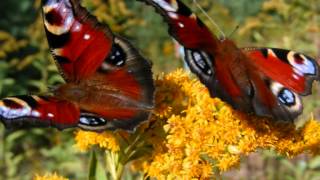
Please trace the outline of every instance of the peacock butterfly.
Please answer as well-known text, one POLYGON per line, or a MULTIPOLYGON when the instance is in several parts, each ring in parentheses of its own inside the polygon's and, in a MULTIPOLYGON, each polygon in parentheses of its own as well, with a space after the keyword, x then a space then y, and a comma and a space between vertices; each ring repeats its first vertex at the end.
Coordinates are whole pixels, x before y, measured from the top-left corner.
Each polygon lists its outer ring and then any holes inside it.
POLYGON ((169 26, 169 34, 175 38, 184 48, 184 58, 193 73, 199 77, 202 83, 206 85, 212 97, 218 97, 227 102, 235 108, 245 112, 252 112, 257 115, 270 117, 288 122, 292 122, 296 117, 302 113, 303 107, 300 96, 311 95, 312 82, 315 80, 320 80, 320 73, 319 66, 314 59, 304 54, 288 50, 272 48, 238 48, 232 40, 228 39, 218 39, 196 15, 184 4, 179 0, 138 0, 143 2, 156 8, 157 12, 161 14, 169 26))
POLYGON ((107 129, 119 129, 132 130, 141 122, 148 119, 152 111, 154 104, 154 87, 151 69, 151 63, 144 58, 127 40, 120 36, 113 34, 109 27, 98 22, 96 18, 88 13, 86 9, 81 6, 78 0, 42 0, 43 21, 47 39, 53 56, 60 71, 66 83, 61 85, 51 92, 44 96, 34 95, 25 95, 5 98, 0 101, 0 111, 1 121, 9 128, 17 128, 27 126, 32 127, 36 126, 55 127, 59 129, 74 127, 79 127, 88 130, 99 131, 107 129))

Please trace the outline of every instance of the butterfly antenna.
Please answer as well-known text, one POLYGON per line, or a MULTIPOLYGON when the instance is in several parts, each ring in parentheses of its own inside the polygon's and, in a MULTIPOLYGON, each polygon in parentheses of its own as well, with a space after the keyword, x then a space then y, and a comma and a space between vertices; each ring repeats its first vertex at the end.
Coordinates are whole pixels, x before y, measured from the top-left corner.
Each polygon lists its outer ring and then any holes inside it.
POLYGON ((237 25, 234 29, 229 35, 228 37, 230 38, 239 28, 241 26, 237 25))
POLYGON ((220 28, 215 22, 207 13, 201 6, 197 1, 198 0, 193 0, 193 2, 200 10, 209 20, 217 29, 222 36, 223 41, 225 38, 226 40, 226 37, 224 33, 220 28))

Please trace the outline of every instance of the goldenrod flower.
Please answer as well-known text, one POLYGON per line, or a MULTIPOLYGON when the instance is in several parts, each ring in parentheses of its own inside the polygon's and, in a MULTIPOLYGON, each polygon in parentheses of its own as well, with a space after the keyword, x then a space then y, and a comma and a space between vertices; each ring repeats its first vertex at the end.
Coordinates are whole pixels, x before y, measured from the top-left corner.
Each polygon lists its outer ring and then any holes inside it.
POLYGON ((35 176, 33 179, 34 180, 68 180, 68 179, 58 175, 55 173, 51 174, 46 174, 43 176, 41 176, 37 174, 35 176))
MULTIPOLYGON (((153 116, 149 122, 140 126, 135 134, 124 136, 118 136, 119 132, 113 133, 108 133, 106 142, 114 141, 114 137, 123 137, 129 144, 133 142, 131 136, 138 137, 138 141, 133 143, 140 146, 132 146, 136 151, 148 147, 153 147, 148 151, 144 151, 144 156, 137 156, 136 160, 133 164, 134 168, 142 171, 148 176, 155 177, 158 179, 175 179, 179 178, 186 179, 196 178, 207 179, 220 172, 226 171, 234 167, 239 167, 240 157, 248 155, 258 149, 274 149, 278 152, 289 157, 295 156, 303 152, 319 153, 320 133, 320 123, 312 119, 305 124, 302 128, 297 130, 293 125, 278 123, 270 119, 258 117, 242 113, 233 109, 227 104, 221 101, 217 98, 211 98, 205 86, 195 79, 190 79, 189 75, 180 69, 167 75, 160 76, 156 81, 157 92, 156 93, 156 107, 153 116)), ((102 136, 98 133, 92 133, 92 139, 96 139, 96 136, 102 136)), ((77 138, 78 144, 83 144, 83 138, 77 138)), ((99 144, 97 140, 93 140, 94 144, 99 144)), ((127 147, 125 146, 120 146, 120 150, 127 147)))
POLYGON ((119 150, 119 145, 114 135, 110 132, 97 133, 93 132, 83 131, 79 130, 81 131, 77 131, 76 134, 75 138, 77 143, 76 144, 79 150, 84 151, 88 150, 91 146, 96 145, 98 145, 100 148, 109 150, 114 151, 114 152, 119 150))

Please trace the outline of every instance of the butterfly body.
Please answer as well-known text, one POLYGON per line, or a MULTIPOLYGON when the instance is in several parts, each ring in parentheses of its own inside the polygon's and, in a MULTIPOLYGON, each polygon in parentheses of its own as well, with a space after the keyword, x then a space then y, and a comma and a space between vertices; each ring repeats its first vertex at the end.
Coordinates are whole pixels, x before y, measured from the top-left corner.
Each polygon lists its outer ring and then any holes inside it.
POLYGON ((133 92, 125 91, 117 86, 121 85, 119 81, 113 82, 107 82, 104 84, 96 84, 102 81, 105 77, 104 75, 97 75, 92 77, 77 84, 69 83, 61 86, 55 90, 55 96, 66 100, 78 105, 80 109, 90 112, 98 114, 102 117, 109 118, 128 118, 135 112, 130 112, 139 109, 141 110, 150 111, 153 107, 140 101, 139 93, 139 89, 132 89, 133 92), (125 111, 121 114, 121 110, 125 111))
POLYGON ((315 59, 298 52, 288 50, 273 48, 238 48, 232 40, 225 38, 221 40, 217 38, 201 20, 184 4, 179 0, 139 0, 156 8, 157 12, 161 14, 169 26, 169 34, 179 42, 184 49, 184 58, 193 73, 197 75, 203 84, 207 86, 212 97, 218 97, 227 102, 235 108, 245 112, 249 112, 283 121, 292 122, 298 115, 302 113, 303 107, 300 96, 311 94, 312 81, 316 80, 320 80, 319 66, 315 59))
POLYGON ((152 111, 154 103, 154 88, 150 62, 144 58, 132 44, 121 36, 113 34, 109 27, 98 22, 96 18, 88 13, 86 9, 81 6, 79 0, 43 0, 42 4, 44 28, 46 33, 51 52, 62 75, 66 82, 56 88, 52 92, 45 96, 27 95, 5 98, 0 101, 0 120, 9 128, 14 128, 22 126, 49 126, 61 129, 73 127, 79 127, 87 130, 100 131, 107 129, 112 130, 119 129, 132 130, 143 121, 148 119, 152 111))

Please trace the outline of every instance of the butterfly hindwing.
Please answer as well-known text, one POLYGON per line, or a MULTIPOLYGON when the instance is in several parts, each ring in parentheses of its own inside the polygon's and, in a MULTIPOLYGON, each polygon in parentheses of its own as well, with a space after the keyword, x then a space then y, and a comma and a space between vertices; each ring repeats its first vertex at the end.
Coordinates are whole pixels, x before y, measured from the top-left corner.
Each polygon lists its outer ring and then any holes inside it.
MULTIPOLYGON (((102 63, 96 74, 89 79, 91 85, 86 87, 90 89, 88 93, 88 99, 79 103, 81 108, 85 113, 89 112, 107 120, 107 129, 115 129, 119 128, 131 130, 141 122, 147 120, 150 115, 151 114, 154 102, 154 88, 151 69, 151 63, 141 56, 140 54, 128 41, 121 37, 115 36, 114 44, 111 55, 102 63)), ((85 124, 81 123, 79 127, 86 127, 89 129, 91 128, 85 124)), ((88 121, 84 117, 82 120, 88 121)))
POLYGON ((303 109, 302 101, 300 95, 297 93, 289 89, 278 82, 272 81, 270 79, 269 86, 269 87, 276 100, 277 104, 277 105, 273 106, 272 109, 272 114, 278 119, 286 121, 293 121, 296 117, 302 113, 303 109))
POLYGON ((252 106, 252 112, 258 115, 268 117, 272 117, 277 120, 280 120, 284 122, 292 122, 296 117, 302 113, 303 107, 300 95, 297 93, 287 88, 281 84, 262 75, 260 76, 263 78, 254 78, 256 77, 251 78, 252 94, 250 99, 252 106))

